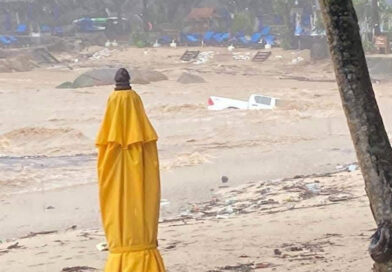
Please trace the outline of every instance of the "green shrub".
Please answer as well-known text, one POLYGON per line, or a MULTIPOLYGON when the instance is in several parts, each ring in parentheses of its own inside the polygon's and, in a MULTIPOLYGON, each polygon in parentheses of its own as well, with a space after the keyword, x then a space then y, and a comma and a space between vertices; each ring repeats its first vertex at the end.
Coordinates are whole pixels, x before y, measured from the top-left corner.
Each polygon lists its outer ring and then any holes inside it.
POLYGON ((245 12, 240 12, 235 14, 233 19, 232 26, 232 33, 236 33, 240 31, 244 31, 249 34, 250 33, 253 31, 254 21, 254 20, 250 14, 245 12))

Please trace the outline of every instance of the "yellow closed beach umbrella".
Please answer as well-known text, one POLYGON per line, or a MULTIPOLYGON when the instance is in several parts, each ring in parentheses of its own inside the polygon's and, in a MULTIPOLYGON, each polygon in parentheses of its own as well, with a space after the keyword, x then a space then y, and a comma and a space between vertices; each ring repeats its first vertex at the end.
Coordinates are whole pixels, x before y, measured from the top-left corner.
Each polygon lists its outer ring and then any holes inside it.
POLYGON ((106 112, 96 143, 99 150, 98 161, 99 191, 102 219, 110 253, 104 272, 165 272, 163 261, 157 248, 157 241, 160 199, 160 183, 159 164, 157 148, 157 134, 146 116, 142 101, 138 95, 129 85, 129 73, 124 69, 120 69, 116 75, 116 89, 109 97, 106 112))

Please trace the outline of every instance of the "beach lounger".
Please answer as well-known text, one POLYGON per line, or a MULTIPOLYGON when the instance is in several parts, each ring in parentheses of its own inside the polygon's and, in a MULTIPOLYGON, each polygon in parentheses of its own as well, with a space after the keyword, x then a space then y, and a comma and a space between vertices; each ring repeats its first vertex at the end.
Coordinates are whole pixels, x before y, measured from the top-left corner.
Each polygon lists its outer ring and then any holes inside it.
POLYGON ((258 51, 252 60, 254 62, 265 62, 271 55, 272 54, 271 51, 264 52, 262 51, 258 51))

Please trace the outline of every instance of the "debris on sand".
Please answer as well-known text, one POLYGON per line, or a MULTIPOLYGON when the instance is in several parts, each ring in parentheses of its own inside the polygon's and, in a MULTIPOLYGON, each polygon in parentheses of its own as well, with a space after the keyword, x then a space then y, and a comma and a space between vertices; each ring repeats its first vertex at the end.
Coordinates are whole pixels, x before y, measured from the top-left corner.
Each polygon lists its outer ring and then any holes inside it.
POLYGON ((303 57, 297 57, 293 59, 292 60, 291 64, 295 65, 303 63, 305 60, 303 57))
POLYGON ((23 248, 23 247, 19 245, 19 242, 17 242, 7 247, 7 250, 16 249, 23 248))
POLYGON ((47 235, 56 233, 59 231, 45 231, 41 232, 32 232, 27 235, 23 237, 21 237, 21 239, 25 239, 30 238, 41 235, 47 235))
POLYGON ((249 52, 245 53, 238 52, 234 53, 233 54, 233 59, 236 60, 243 61, 250 60, 251 58, 251 53, 249 52))
POLYGON ((201 77, 197 75, 184 72, 178 79, 177 82, 184 84, 190 84, 205 83, 206 81, 201 77))
POLYGON ((309 78, 301 76, 279 76, 278 79, 285 80, 293 80, 307 82, 334 82, 337 80, 330 78, 332 79, 322 78, 309 78))
POLYGON ((95 271, 99 271, 95 268, 84 266, 77 266, 75 267, 67 267, 62 269, 62 272, 78 272, 95 271))
POLYGON ((195 62, 193 63, 196 64, 203 64, 209 61, 209 60, 214 58, 214 54, 216 54, 212 51, 205 51, 207 52, 203 52, 199 54, 195 62))
POLYGON ((117 50, 111 50, 107 48, 105 48, 101 50, 94 53, 90 58, 90 60, 99 60, 103 58, 111 56, 111 54, 115 51, 117 50))
MULTIPOLYGON (((264 214, 270 214, 286 212, 296 209, 304 209, 320 207, 337 204, 344 201, 349 201, 358 197, 358 195, 349 193, 337 184, 333 184, 325 183, 324 178, 331 177, 329 173, 321 175, 301 176, 290 179, 268 181, 243 185, 236 188, 231 188, 227 186, 223 187, 218 191, 214 192, 213 198, 209 201, 200 203, 196 203, 189 207, 184 207, 186 210, 185 216, 189 219, 203 220, 208 218, 223 219, 228 219, 241 214, 247 214, 256 212, 264 214)), ((345 171, 340 171, 337 175, 343 175, 345 171)))
POLYGON ((254 269, 259 269, 275 267, 270 263, 251 263, 247 264, 229 265, 219 268, 215 270, 211 270, 207 272, 222 272, 226 271, 241 272, 250 272, 256 270, 254 269))
POLYGON ((105 242, 101 243, 100 243, 96 245, 97 250, 101 252, 108 251, 108 244, 105 242))
POLYGON ((229 179, 227 176, 222 176, 221 179, 222 183, 228 183, 229 179))

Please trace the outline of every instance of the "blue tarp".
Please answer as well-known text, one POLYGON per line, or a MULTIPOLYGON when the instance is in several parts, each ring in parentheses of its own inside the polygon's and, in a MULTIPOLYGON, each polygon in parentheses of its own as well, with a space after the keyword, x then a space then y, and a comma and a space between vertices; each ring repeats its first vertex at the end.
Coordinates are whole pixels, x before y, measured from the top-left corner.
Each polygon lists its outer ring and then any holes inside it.
POLYGON ((17 26, 17 30, 15 31, 18 33, 26 33, 27 31, 27 25, 25 24, 21 24, 17 26))

